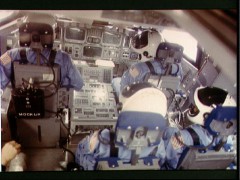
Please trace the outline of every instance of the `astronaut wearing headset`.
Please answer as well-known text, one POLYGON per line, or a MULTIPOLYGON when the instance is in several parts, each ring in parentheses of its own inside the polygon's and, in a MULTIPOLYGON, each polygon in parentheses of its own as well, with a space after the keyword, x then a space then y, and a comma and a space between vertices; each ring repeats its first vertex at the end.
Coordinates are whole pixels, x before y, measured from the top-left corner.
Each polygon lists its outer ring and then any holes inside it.
POLYGON ((187 148, 214 149, 216 152, 222 148, 226 151, 231 151, 233 147, 232 135, 236 134, 237 126, 237 118, 236 120, 237 112, 236 103, 232 96, 226 91, 217 87, 198 87, 194 93, 194 103, 190 105, 189 109, 187 110, 186 115, 187 120, 191 123, 189 126, 181 128, 169 127, 164 131, 163 138, 166 149, 166 160, 164 168, 171 170, 178 168, 180 158, 184 150, 187 148), (213 117, 215 115, 217 116, 212 119, 207 116, 213 117), (214 115, 210 116, 210 112, 214 115))
POLYGON ((178 76, 182 80, 182 73, 181 60, 183 51, 183 47, 177 44, 166 42, 160 32, 153 30, 144 30, 140 32, 142 33, 137 33, 131 40, 130 45, 131 49, 139 54, 139 58, 140 62, 131 65, 128 70, 125 71, 121 78, 114 78, 112 82, 113 89, 115 90, 117 97, 119 97, 123 88, 131 84, 135 83, 144 82, 148 81, 149 75, 167 75, 178 76), (170 50, 178 51, 181 56, 177 57, 178 61, 172 62, 168 62, 168 58, 166 57, 170 55, 170 50))
MULTIPOLYGON (((9 50, 3 54, 0 58, 0 64, 1 86, 1 90, 4 90, 10 81, 12 74, 12 62, 17 61, 21 59, 21 52, 25 53, 25 58, 27 59, 28 63, 35 64, 39 63, 40 64, 48 63, 48 59, 49 59, 53 44, 55 33, 53 30, 56 24, 54 18, 44 14, 40 16, 36 14, 33 14, 28 16, 23 24, 19 28, 20 33, 19 38, 20 46, 25 48, 26 52, 20 50, 24 48, 16 48, 9 50), (49 34, 43 34, 47 32, 49 34)), ((83 86, 83 80, 79 72, 72 62, 70 56, 66 53, 60 50, 59 49, 56 53, 54 62, 60 66, 61 70, 61 85, 65 87, 75 88, 73 89, 80 90, 83 86)))
MULTIPOLYGON (((56 89, 60 87, 73 88, 76 90, 79 90, 83 87, 84 83, 80 73, 77 68, 73 63, 69 55, 65 52, 61 50, 53 50, 54 37, 56 36, 54 29, 56 25, 56 22, 53 16, 45 14, 38 15, 33 13, 27 16, 24 21, 19 27, 19 42, 20 48, 11 49, 5 52, 0 58, 0 77, 1 85, 0 83, 1 95, 2 95, 7 86, 11 84, 13 89, 15 85, 14 82, 13 63, 17 61, 21 62, 24 64, 36 64, 41 65, 46 64, 49 66, 56 64, 60 67, 60 85, 56 89)), ((15 108, 12 100, 9 106, 8 113, 8 117, 11 133, 12 139, 16 140, 16 117, 15 108)))

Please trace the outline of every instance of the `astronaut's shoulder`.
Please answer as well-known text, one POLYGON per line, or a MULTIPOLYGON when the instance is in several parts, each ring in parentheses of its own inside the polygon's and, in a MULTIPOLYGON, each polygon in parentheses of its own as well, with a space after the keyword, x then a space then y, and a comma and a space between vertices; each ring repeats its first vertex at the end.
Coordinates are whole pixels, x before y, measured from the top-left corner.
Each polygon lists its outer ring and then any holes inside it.
POLYGON ((56 52, 56 56, 64 59, 69 58, 70 58, 69 54, 68 53, 64 51, 59 49, 60 50, 55 50, 56 52))
POLYGON ((137 67, 141 67, 145 66, 145 62, 135 62, 137 63, 133 63, 131 66, 131 68, 137 67))
POLYGON ((16 53, 20 51, 22 49, 20 48, 12 48, 14 49, 10 49, 7 51, 10 55, 12 53, 16 53))
MULTIPOLYGON (((1 58, 3 56, 4 57, 9 56, 11 60, 12 58, 12 60, 16 59, 16 58, 20 52, 21 48, 15 48, 7 50, 4 54, 1 55, 1 58)), ((25 49, 24 51, 26 51, 25 49)))

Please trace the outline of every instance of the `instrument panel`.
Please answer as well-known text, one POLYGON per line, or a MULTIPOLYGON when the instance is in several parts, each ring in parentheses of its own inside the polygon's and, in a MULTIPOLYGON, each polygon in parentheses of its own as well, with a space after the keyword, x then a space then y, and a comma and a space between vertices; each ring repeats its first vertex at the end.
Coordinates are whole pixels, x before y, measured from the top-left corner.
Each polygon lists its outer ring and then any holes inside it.
POLYGON ((86 26, 81 24, 75 23, 77 24, 70 24, 66 25, 64 24, 60 25, 61 33, 60 37, 62 37, 61 44, 62 42, 62 49, 70 55, 73 60, 95 60, 100 59, 113 61, 115 63, 119 63, 131 61, 137 61, 138 57, 137 53, 130 50, 130 35, 125 32, 125 29, 113 29, 104 27, 86 26))
MULTIPOLYGON (((60 37, 61 49, 68 53, 79 70, 83 78, 85 84, 81 91, 73 91, 70 95, 70 100, 69 104, 71 108, 72 117, 71 118, 71 130, 76 128, 73 126, 100 124, 104 122, 106 125, 111 122, 115 122, 117 117, 116 103, 114 97, 113 90, 110 91, 111 83, 113 77, 121 77, 125 69, 138 61, 139 54, 131 50, 130 43, 131 38, 138 33, 137 29, 125 27, 118 27, 105 24, 92 24, 90 23, 86 24, 82 22, 60 22, 58 24, 61 34, 58 36, 60 37), (114 67, 96 66, 97 60, 101 60, 113 63, 114 67)), ((183 91, 189 95, 192 84, 188 79, 193 79, 196 74, 198 69, 194 68, 190 68, 184 69, 190 65, 186 65, 182 61, 183 68, 184 72, 188 72, 187 74, 183 73, 183 79, 181 82, 183 91)), ((181 107, 186 104, 185 100, 178 103, 181 107)))
POLYGON ((73 91, 70 96, 70 104, 72 105, 71 110, 72 117, 71 118, 71 129, 74 131, 77 127, 82 126, 110 126, 114 127, 116 123, 118 114, 116 103, 111 84, 107 83, 91 82, 86 82, 83 87, 80 91, 73 91))
POLYGON ((86 35, 86 29, 82 28, 74 27, 66 27, 64 30, 64 39, 69 42, 76 43, 81 43, 85 41, 86 35))
POLYGON ((76 61, 76 66, 78 69, 79 70, 84 82, 94 82, 107 83, 111 84, 111 83, 113 76, 113 67, 104 66, 100 66, 94 65, 96 66, 91 66, 87 64, 83 65, 79 64, 78 65, 76 61))

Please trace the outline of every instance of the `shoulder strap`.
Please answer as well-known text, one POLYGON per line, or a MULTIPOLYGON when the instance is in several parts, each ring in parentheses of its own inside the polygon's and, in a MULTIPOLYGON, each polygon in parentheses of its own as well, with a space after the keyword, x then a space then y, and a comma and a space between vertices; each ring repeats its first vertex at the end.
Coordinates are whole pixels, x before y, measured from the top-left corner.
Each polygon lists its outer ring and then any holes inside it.
MULTIPOLYGON (((22 49, 19 49, 20 59, 19 62, 18 60, 19 64, 27 64, 28 62, 26 54, 26 50, 25 48, 21 48, 22 49)), ((11 66, 11 73, 12 71, 10 78, 10 79, 12 86, 13 90, 15 88, 15 84, 14 69, 14 62, 17 63, 14 61, 10 62, 12 63, 11 66)))
POLYGON ((104 138, 102 138, 101 134, 103 130, 104 129, 101 129, 98 134, 98 138, 101 143, 105 145, 110 145, 110 157, 118 157, 118 148, 116 148, 114 143, 115 133, 109 130, 109 135, 110 139, 109 141, 104 138))
POLYGON ((148 67, 150 71, 150 72, 152 75, 156 75, 156 73, 152 64, 150 61, 146 61, 145 63, 148 67))
POLYGON ((109 134, 110 132, 110 157, 118 157, 118 148, 115 147, 114 140, 114 135, 115 133, 110 131, 109 134))
POLYGON ((189 126, 186 130, 189 132, 193 140, 195 146, 196 145, 200 145, 200 142, 198 134, 191 128, 189 126))
POLYGON ((20 55, 21 59, 20 60, 20 64, 27 64, 28 62, 26 54, 26 49, 25 48, 21 48, 20 51, 20 55))
POLYGON ((53 66, 55 61, 55 57, 57 52, 55 50, 51 50, 49 58, 49 62, 50 66, 53 66))

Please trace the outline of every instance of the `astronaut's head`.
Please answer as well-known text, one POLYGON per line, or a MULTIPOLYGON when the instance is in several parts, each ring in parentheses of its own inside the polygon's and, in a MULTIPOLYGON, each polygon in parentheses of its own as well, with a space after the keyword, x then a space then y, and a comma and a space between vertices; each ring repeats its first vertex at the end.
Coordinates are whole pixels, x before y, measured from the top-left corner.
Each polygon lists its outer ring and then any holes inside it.
POLYGON ((228 92, 224 90, 217 87, 199 87, 195 90, 194 95, 194 104, 192 104, 187 112, 187 117, 190 122, 197 124, 204 125, 204 123, 210 112, 218 106, 223 106, 223 107, 227 106, 229 107, 236 106, 236 102, 233 97, 228 94, 228 92))
POLYGON ((130 46, 133 51, 137 53, 139 53, 139 60, 144 61, 146 61, 155 58, 156 56, 157 49, 160 43, 163 42, 164 42, 164 40, 162 36, 158 31, 154 30, 143 30, 145 31, 140 31, 132 38, 131 39, 130 46))
POLYGON ((166 116, 167 110, 167 99, 164 93, 160 90, 154 87, 149 83, 134 83, 136 84, 131 84, 131 85, 124 88, 119 98, 122 103, 122 111, 123 111, 146 112, 159 114, 164 117, 166 116))
POLYGON ((55 33, 54 35, 54 30, 56 23, 56 22, 53 16, 46 14, 37 14, 34 13, 30 14, 25 18, 24 23, 20 25, 19 30, 19 40, 20 46, 25 47, 29 47, 35 49, 52 48, 53 46, 54 39, 55 33))

